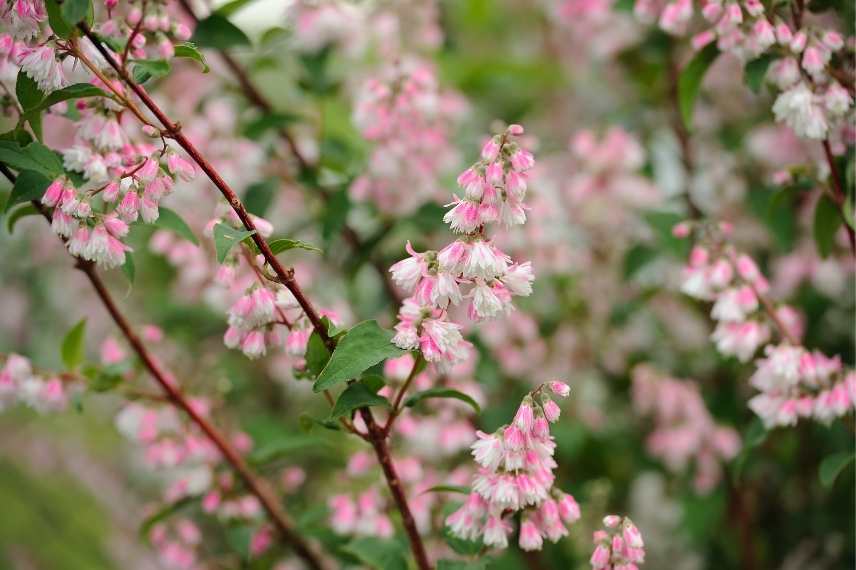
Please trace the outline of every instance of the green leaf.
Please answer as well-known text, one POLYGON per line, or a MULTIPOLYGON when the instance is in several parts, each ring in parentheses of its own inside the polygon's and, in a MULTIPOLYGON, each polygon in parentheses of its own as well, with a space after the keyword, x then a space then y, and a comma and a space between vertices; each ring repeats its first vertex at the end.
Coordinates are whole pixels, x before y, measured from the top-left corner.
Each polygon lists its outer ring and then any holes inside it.
POLYGON ((255 230, 249 231, 244 231, 235 229, 223 223, 219 223, 214 226, 213 232, 217 259, 219 263, 223 263, 233 247, 242 241, 255 234, 255 230))
POLYGON ((352 411, 360 408, 372 406, 387 406, 391 405, 387 399, 374 393, 364 384, 359 381, 348 386, 338 398, 331 412, 330 419, 337 419, 344 416, 349 416, 352 411))
POLYGON ((99 88, 87 83, 76 83, 68 86, 62 89, 52 92, 42 99, 36 106, 27 112, 47 109, 52 106, 63 101, 91 97, 108 97, 108 94, 99 88))
POLYGON ((133 64, 132 73, 134 81, 140 84, 145 82, 152 77, 157 78, 168 75, 171 69, 171 65, 168 61, 160 59, 156 60, 131 60, 133 64))
POLYGON ((77 24, 87 18, 91 10, 92 12, 91 0, 63 0, 61 7, 61 14, 64 21, 72 26, 77 24))
POLYGON ((630 248, 625 254, 623 261, 623 275, 625 279, 629 279, 636 275, 639 271, 658 257, 658 252, 653 248, 645 244, 639 243, 630 248))
POLYGON ((203 53, 199 51, 196 45, 191 42, 185 42, 174 46, 174 56, 179 57, 192 59, 200 63, 203 68, 203 73, 208 73, 210 70, 203 53))
POLYGON ((353 539, 343 547, 345 551, 353 555, 369 567, 381 570, 407 570, 407 560, 404 546, 399 542, 393 540, 374 537, 364 537, 353 539))
POLYGON ((306 368, 315 378, 319 375, 326 365, 330 358, 330 352, 321 338, 316 331, 313 331, 309 339, 305 356, 306 364, 306 368))
POLYGON ((473 408, 478 415, 480 412, 480 408, 477 402, 470 396, 462 392, 453 389, 443 388, 434 388, 416 393, 407 398, 405 402, 405 406, 412 407, 422 400, 436 398, 453 398, 465 402, 473 408))
POLYGON ((446 492, 462 494, 467 495, 471 492, 469 488, 464 486, 452 485, 437 485, 423 491, 421 494, 432 492, 446 492))
POLYGON ((121 268, 123 273, 126 277, 131 285, 134 283, 136 271, 135 264, 133 257, 131 252, 125 252, 125 261, 121 268))
POLYGON ((768 69, 774 58, 771 54, 766 53, 757 58, 747 62, 744 68, 744 81, 749 88, 755 93, 759 93, 763 84, 768 69))
POLYGON ((276 129, 280 129, 296 122, 300 117, 294 114, 281 112, 275 112, 262 115, 253 119, 244 127, 243 132, 246 137, 257 141, 261 136, 269 130, 276 129))
POLYGON ((0 140, 0 161, 19 171, 29 170, 40 173, 52 179, 56 178, 64 174, 62 161, 56 153, 39 142, 34 142, 22 147, 16 142, 5 140, 0 140))
POLYGON ((62 39, 66 39, 72 36, 76 29, 65 20, 62 15, 60 4, 55 0, 45 0, 45 5, 48 16, 48 21, 51 28, 56 35, 62 39))
POLYGON ((664 211, 649 211, 644 213, 644 218, 651 227, 657 236, 659 244, 663 250, 682 260, 686 259, 690 249, 690 245, 689 240, 676 237, 672 234, 673 227, 678 223, 684 220, 685 216, 677 213, 664 211))
POLYGON ((5 207, 5 211, 8 212, 12 206, 34 200, 39 200, 43 195, 47 187, 51 184, 51 180, 40 173, 27 170, 20 172, 16 179, 11 193, 5 207))
POLYGON ((482 570, 486 569, 489 562, 487 559, 469 560, 450 560, 442 559, 437 561, 436 570, 482 570))
POLYGON ((215 10, 216 13, 227 17, 239 11, 253 0, 233 0, 224 4, 215 10))
POLYGON ((253 184, 248 187, 244 197, 244 204, 247 210, 251 213, 258 216, 264 216, 273 200, 279 183, 276 179, 271 178, 253 184))
POLYGON ((296 248, 314 252, 321 252, 322 250, 312 245, 302 241, 284 238, 280 238, 270 242, 269 245, 274 254, 275 255, 288 250, 296 248))
POLYGON ((224 50, 240 46, 250 46, 251 42, 244 32, 234 25, 222 14, 215 12, 208 17, 200 21, 196 27, 191 41, 200 47, 215 48, 224 50))
POLYGON ((159 207, 159 218, 152 224, 158 227, 172 231, 184 239, 198 246, 199 244, 198 240, 191 229, 183 219, 174 211, 165 207, 159 207))
POLYGON ((66 369, 71 370, 76 368, 83 362, 85 355, 85 335, 86 319, 84 318, 75 325, 65 336, 61 345, 61 355, 62 361, 66 369))
POLYGON ((443 532, 443 537, 448 546, 456 553, 467 556, 474 556, 479 554, 483 547, 483 543, 481 540, 475 541, 462 539, 452 534, 449 528, 444 525, 443 532))
POLYGON ((315 418, 309 414, 304 412, 299 415, 298 420, 301 430, 305 432, 311 431, 314 426, 318 425, 332 431, 341 431, 341 427, 338 422, 328 419, 319 419, 315 418))
POLYGON ((101 393, 111 391, 121 384, 123 379, 121 375, 104 371, 102 371, 89 380, 88 386, 91 391, 101 393))
POLYGON ((142 538, 147 538, 150 531, 156 524, 183 510, 199 500, 198 497, 189 496, 181 499, 164 507, 152 515, 146 518, 140 526, 139 533, 142 538))
POLYGON ((692 128, 692 120, 695 103, 698 96, 703 79, 708 69, 721 53, 714 42, 697 53, 681 72, 678 81, 678 93, 679 105, 683 122, 688 131, 692 128))
POLYGON ((292 455, 298 450, 325 448, 329 447, 329 443, 317 437, 303 434, 293 434, 287 434, 267 442, 254 449, 249 456, 249 460, 255 464, 264 464, 280 458, 292 455))
POLYGON ((40 213, 33 204, 29 203, 19 206, 11 211, 6 218, 6 228, 8 233, 12 233, 16 224, 21 218, 34 215, 39 215, 40 213))
POLYGON ((843 471, 846 466, 856 458, 853 452, 841 452, 825 457, 821 463, 819 469, 819 477, 821 482, 824 487, 828 488, 832 487, 839 474, 843 471))
POLYGON ((832 250, 835 242, 835 237, 842 223, 842 220, 837 207, 831 199, 824 194, 818 201, 815 210, 813 229, 813 235, 818 252, 822 258, 828 257, 832 250))
POLYGON ((359 323, 350 329, 340 340, 329 361, 320 374, 313 388, 314 392, 320 392, 348 379, 356 378, 367 369, 385 359, 402 355, 406 352, 392 344, 391 340, 394 335, 391 331, 382 329, 374 320, 359 323))
POLYGON ((44 93, 39 88, 36 82, 27 75, 23 70, 18 71, 16 82, 16 95, 21 106, 25 112, 37 106, 44 97, 44 93))

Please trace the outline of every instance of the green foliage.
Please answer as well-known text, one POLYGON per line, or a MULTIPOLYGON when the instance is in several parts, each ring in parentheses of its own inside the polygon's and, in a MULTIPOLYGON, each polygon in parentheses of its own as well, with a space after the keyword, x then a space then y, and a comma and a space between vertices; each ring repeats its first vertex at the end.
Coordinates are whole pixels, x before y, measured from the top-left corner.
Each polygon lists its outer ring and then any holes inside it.
POLYGON ((354 556, 367 566, 379 570, 407 570, 407 548, 402 544, 395 540, 373 537, 353 538, 343 549, 354 556))
POLYGON ((159 209, 159 217, 153 224, 160 228, 170 230, 182 238, 198 246, 199 242, 191 229, 183 219, 174 211, 168 208, 161 206, 159 209))
POLYGON ((61 14, 65 23, 72 25, 76 25, 85 19, 91 21, 93 11, 92 0, 63 0, 61 7, 61 14))
POLYGON ((61 158, 52 150, 38 142, 32 142, 22 147, 16 142, 5 140, 0 140, 0 161, 19 171, 30 170, 41 174, 52 179, 61 176, 64 172, 61 158))
POLYGON ((278 179, 270 178, 260 182, 254 183, 248 187, 243 201, 246 208, 252 214, 263 217, 272 203, 279 185, 278 179))
POLYGON ((74 26, 69 24, 63 17, 60 3, 56 0, 45 0, 45 6, 48 17, 49 24, 54 33, 59 37, 63 39, 67 39, 73 35, 75 31, 74 26))
POLYGON ((208 73, 210 69, 206 61, 204 54, 202 54, 194 43, 190 42, 185 42, 177 45, 174 48, 174 57, 186 58, 194 60, 201 64, 203 73, 208 73))
POLYGON ((177 514, 187 510, 192 506, 196 505, 199 501, 198 497, 187 496, 165 506, 146 518, 140 526, 139 533, 142 538, 147 539, 152 528, 159 523, 167 520, 177 514))
POLYGON ((239 243, 249 238, 256 233, 255 230, 249 231, 235 229, 223 223, 219 223, 214 226, 213 233, 216 253, 218 262, 222 264, 233 247, 239 243))
POLYGON ((203 48, 214 48, 226 50, 237 47, 250 46, 251 42, 245 33, 231 22, 221 13, 215 12, 198 23, 191 40, 196 45, 203 48))
POLYGON ((685 126, 688 130, 692 128, 692 120, 696 100, 699 94, 702 82, 707 71, 720 54, 716 44, 712 43, 699 51, 681 72, 678 81, 678 94, 681 116, 685 126))
POLYGON ((770 54, 766 53, 748 62, 744 67, 744 81, 749 88, 756 94, 760 92, 763 83, 770 65, 774 61, 774 57, 770 54))
POLYGON ((341 382, 358 377, 362 373, 371 367, 386 359, 400 356, 406 352, 391 343, 393 333, 380 327, 375 320, 360 322, 350 329, 342 338, 337 345, 330 359, 319 375, 313 387, 314 392, 319 392, 332 387, 341 382))
POLYGON ((68 331, 63 340, 61 346, 61 356, 63 364, 67 370, 73 370, 79 367, 83 363, 85 356, 85 335, 86 319, 84 318, 68 331))
POLYGON ((356 382, 349 385, 338 398, 330 414, 330 419, 337 419, 344 416, 349 416, 353 411, 363 407, 380 406, 384 406, 389 407, 390 403, 386 398, 378 395, 362 382, 356 382))
POLYGON ((317 331, 313 331, 308 341, 306 355, 306 367, 312 376, 318 376, 324 368, 329 360, 331 354, 324 342, 321 338, 317 331))
POLYGON ((267 131, 281 129, 297 122, 300 117, 294 114, 283 112, 274 112, 260 115, 246 124, 243 130, 245 136, 253 140, 259 140, 267 131))
POLYGON ((823 486, 828 488, 832 486, 839 475, 856 457, 852 451, 848 451, 831 455, 823 459, 819 468, 819 478, 823 486))
POLYGON ((51 180, 38 172, 23 170, 17 177, 13 186, 12 192, 7 201, 5 207, 5 212, 9 212, 13 206, 33 200, 39 200, 43 195, 47 187, 51 184, 51 180))
POLYGON ((28 216, 39 215, 38 211, 33 204, 27 203, 12 209, 12 211, 7 213, 5 225, 8 233, 11 234, 14 230, 14 228, 18 221, 23 218, 28 216))
POLYGON ((320 253, 322 250, 303 241, 293 239, 281 238, 269 242, 269 245, 274 255, 293 249, 300 249, 312 252, 316 252, 320 253))
POLYGON ((684 216, 673 212, 657 211, 649 211, 644 214, 644 218, 657 236, 657 240, 661 249, 675 257, 682 260, 686 259, 689 252, 690 246, 689 240, 675 237, 672 232, 673 227, 678 223, 684 220, 684 216))
POLYGON ((813 228, 813 234, 818 253, 825 258, 831 253, 835 242, 835 237, 842 224, 842 219, 837 206, 828 196, 824 195, 818 201, 815 210, 813 228))
POLYGON ((149 59, 136 60, 132 60, 132 79, 138 84, 142 84, 152 78, 159 78, 168 75, 171 69, 171 65, 168 61, 160 59, 155 60, 149 59))
POLYGON ((441 398, 450 398, 457 399, 466 403, 474 409, 477 414, 481 411, 477 402, 470 396, 457 390, 445 388, 434 388, 415 393, 406 399, 405 406, 412 407, 418 403, 426 399, 441 398))

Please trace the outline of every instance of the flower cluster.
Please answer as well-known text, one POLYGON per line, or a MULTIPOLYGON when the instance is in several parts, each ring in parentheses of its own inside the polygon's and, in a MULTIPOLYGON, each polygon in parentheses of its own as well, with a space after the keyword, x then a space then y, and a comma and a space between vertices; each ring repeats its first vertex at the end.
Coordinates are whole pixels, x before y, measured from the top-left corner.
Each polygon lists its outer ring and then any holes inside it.
POLYGON ((649 453, 663 460, 669 469, 676 471, 684 469, 690 461, 694 460, 696 468, 694 482, 696 490, 700 492, 709 492, 716 486, 722 475, 721 464, 734 458, 740 450, 740 437, 733 428, 716 424, 705 404, 695 383, 666 377, 648 365, 639 365, 632 372, 633 401, 636 412, 643 416, 652 416, 655 422, 655 429, 648 437, 646 442, 649 453))
POLYGON ((411 212, 427 201, 442 199, 442 190, 438 178, 456 163, 456 156, 450 139, 454 125, 463 112, 464 104, 459 95, 440 89, 434 69, 426 63, 414 60, 406 60, 393 65, 378 77, 368 80, 359 91, 355 104, 354 121, 364 138, 375 145, 371 152, 366 171, 354 181, 350 188, 351 196, 357 200, 370 201, 385 213, 406 214, 411 212))
MULTIPOLYGON (((694 35, 692 42, 694 48, 699 49, 715 40, 720 51, 732 53, 744 62, 765 55, 772 57, 768 78, 781 92, 772 107, 777 121, 787 124, 798 136, 813 139, 825 139, 834 127, 846 125, 852 103, 851 93, 834 77, 834 55, 845 48, 845 40, 839 32, 809 23, 803 23, 801 18, 795 18, 791 24, 775 14, 768 14, 760 0, 741 0, 737 2, 714 1, 703 3, 702 14, 710 27, 694 35)), ((672 0, 665 4, 656 0, 636 0, 635 13, 646 22, 659 18, 659 27, 670 33, 680 35, 686 34, 693 12, 692 0, 672 0)))
POLYGON ((567 526, 580 518, 579 508, 573 497, 553 487, 555 477, 553 471, 557 465, 553 458, 555 443, 550 433, 549 424, 558 420, 561 410, 546 392, 545 388, 557 396, 566 397, 570 390, 567 384, 555 381, 542 385, 523 399, 512 424, 501 427, 494 434, 477 433, 479 438, 472 446, 472 453, 480 468, 473 480, 472 491, 464 505, 445 520, 453 534, 461 538, 473 540, 482 538, 485 545, 501 548, 507 547, 509 534, 514 530, 509 515, 520 512, 519 546, 525 550, 540 550, 544 539, 556 542, 568 533, 567 526))
POLYGON ((757 361, 758 368, 750 380, 751 385, 761 392, 749 400, 749 406, 763 421, 766 427, 795 425, 800 418, 811 418, 827 423, 848 413, 856 407, 856 371, 845 370, 839 357, 829 358, 818 351, 810 352, 802 346, 785 344, 766 346, 766 357, 757 361))
POLYGON ((129 42, 129 54, 136 59, 170 59, 175 55, 175 45, 191 38, 191 30, 186 24, 174 20, 168 9, 168 2, 164 0, 142 0, 123 3, 121 7, 124 12, 121 16, 114 11, 120 6, 118 0, 106 0, 105 4, 110 12, 111 17, 102 22, 98 29, 99 34, 106 38, 114 38, 122 42, 129 42))
POLYGON ((595 549, 590 560, 593 570, 638 570, 638 564, 643 563, 645 558, 644 543, 640 532, 629 518, 616 515, 609 515, 603 518, 604 529, 595 531, 593 538, 595 549))
POLYGON ((63 410, 67 407, 69 399, 68 389, 58 375, 46 377, 35 372, 29 359, 17 354, 9 354, 0 368, 0 411, 17 403, 22 403, 40 412, 59 411, 63 410))
POLYGON ((535 164, 532 155, 513 140, 524 132, 520 125, 512 125, 502 134, 489 139, 482 149, 482 159, 459 176, 458 182, 465 192, 464 198, 456 197, 454 205, 443 217, 453 231, 464 235, 439 251, 416 252, 408 242, 410 257, 394 264, 390 269, 394 282, 413 296, 405 300, 400 311, 394 343, 404 349, 420 349, 427 361, 447 366, 452 365, 466 357, 469 345, 461 335, 461 325, 448 320, 448 307, 461 303, 464 298, 470 299, 468 315, 473 320, 486 319, 509 313, 513 309, 512 296, 530 296, 534 277, 531 262, 513 263, 510 257, 496 246, 484 231, 489 223, 501 223, 507 226, 524 223, 525 219, 523 200, 527 186, 527 172, 535 164))
MULTIPOLYGON (((750 382, 761 392, 750 401, 750 406, 768 427, 795 424, 799 418, 814 418, 826 423, 849 412, 856 406, 856 374, 844 369, 839 357, 831 358, 817 351, 811 352, 800 344, 802 323, 795 310, 785 305, 776 307, 765 297, 770 286, 753 260, 747 255, 738 253, 730 244, 715 243, 710 249, 697 244, 691 251, 688 267, 684 270, 683 291, 691 296, 714 302, 711 315, 718 323, 712 337, 721 353, 734 356, 743 362, 751 360, 760 347, 766 345, 765 356, 757 361, 757 370, 750 382), (776 345, 770 344, 772 332, 766 319, 774 324, 784 341, 776 345)), ((691 227, 681 223, 674 231, 679 236, 689 235, 691 227)), ((731 229, 725 225, 725 235, 731 229)))
POLYGON ((766 293, 769 286, 753 260, 745 254, 739 255, 732 251, 725 255, 712 254, 707 248, 697 245, 691 251, 688 265, 684 270, 682 291, 693 297, 714 302, 711 315, 718 323, 712 337, 721 353, 736 357, 742 362, 748 362, 761 346, 767 343, 771 336, 771 330, 764 318, 764 313, 759 303, 758 295, 766 293))

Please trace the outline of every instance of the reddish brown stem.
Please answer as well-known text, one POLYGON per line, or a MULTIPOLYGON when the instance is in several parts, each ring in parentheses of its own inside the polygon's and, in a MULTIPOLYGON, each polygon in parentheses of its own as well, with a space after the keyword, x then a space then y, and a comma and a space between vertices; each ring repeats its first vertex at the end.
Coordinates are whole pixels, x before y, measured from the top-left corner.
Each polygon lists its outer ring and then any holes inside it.
POLYGON ((854 229, 850 226, 844 213, 847 196, 844 184, 837 169, 831 147, 828 139, 822 142, 822 144, 827 162, 830 169, 830 176, 833 192, 831 198, 837 206, 845 228, 847 232, 852 254, 856 256, 856 234, 854 234, 854 229))
MULTIPOLYGON (((86 275, 101 301, 131 347, 145 367, 164 392, 169 401, 188 415, 191 420, 219 450, 223 457, 237 473, 247 487, 249 492, 256 496, 284 539, 306 563, 310 567, 314 569, 324 568, 320 557, 314 551, 306 540, 295 531, 293 523, 281 507, 278 500, 262 479, 258 478, 240 454, 229 444, 224 436, 203 416, 197 412, 178 388, 172 383, 143 343, 116 304, 97 272, 94 263, 73 256, 76 261, 76 268, 86 275)), ((34 206, 49 223, 52 215, 38 201, 32 201, 34 206)), ((0 170, 11 182, 15 182, 15 175, 4 165, 0 164, 0 170)))
POLYGON ((407 534, 416 563, 420 570, 430 570, 431 566, 421 537, 416 526, 415 520, 412 514, 400 479, 396 471, 390 454, 384 429, 377 425, 371 412, 368 408, 363 408, 359 410, 368 430, 367 437, 373 448, 382 469, 392 496, 401 515, 402 523, 407 534))
MULTIPOLYGON (((164 127, 164 135, 173 138, 205 173, 229 203, 247 230, 256 231, 254 223, 237 195, 213 167, 181 132, 180 126, 172 122, 141 86, 134 81, 83 22, 78 27, 120 77, 164 127)), ((431 568, 399 479, 394 469, 382 429, 376 425, 369 408, 360 409, 370 433, 371 441, 380 462, 411 543, 413 553, 420 570, 431 568)), ((286 271, 272 252, 267 242, 255 231, 252 239, 283 285, 289 289, 303 310, 316 332, 331 352, 335 349, 336 342, 328 333, 318 314, 295 280, 291 269, 286 271)))
POLYGON ((163 126, 164 134, 177 142, 208 177, 221 193, 235 212, 246 229, 255 232, 251 238, 280 281, 293 295, 316 331, 331 351, 335 346, 313 305, 304 294, 295 280, 292 269, 286 270, 273 253, 267 242, 259 233, 252 219, 236 193, 190 141, 183 134, 179 125, 171 121, 144 89, 133 80, 85 24, 80 23, 79 28, 123 81, 135 94, 163 126))
MULTIPOLYGON (((274 110, 273 106, 250 79, 245 69, 225 50, 219 48, 218 53, 225 64, 231 71, 248 101, 265 113, 270 113, 274 110)), ((403 299, 391 279, 386 267, 377 260, 372 259, 371 263, 381 278, 390 300, 396 305, 400 305, 403 299)), ((300 151, 292 135, 284 126, 277 130, 281 138, 287 143, 292 154, 303 171, 311 166, 300 151)), ((359 236, 353 228, 345 224, 341 231, 344 238, 355 252, 360 252, 364 246, 359 236)), ((187 0, 178 0, 186 14, 195 22, 199 23, 198 18, 187 0)), ((329 195, 322 187, 320 195, 325 202, 329 200, 329 195)))

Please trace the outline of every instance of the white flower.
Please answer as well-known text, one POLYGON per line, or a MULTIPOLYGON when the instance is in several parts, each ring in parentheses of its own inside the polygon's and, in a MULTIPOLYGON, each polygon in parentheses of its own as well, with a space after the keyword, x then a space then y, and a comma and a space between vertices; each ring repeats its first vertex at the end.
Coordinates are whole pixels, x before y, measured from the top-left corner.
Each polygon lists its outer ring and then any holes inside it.
POLYGON ((420 256, 411 256, 392 265, 389 270, 392 275, 393 281, 407 293, 411 292, 423 274, 426 268, 425 263, 420 256))
POLYGON ((493 279, 501 276, 506 272, 510 259, 503 253, 486 241, 478 240, 473 243, 463 267, 463 276, 466 278, 481 278, 487 280, 493 279))
POLYGON ((482 319, 495 317, 503 311, 504 307, 503 303, 490 287, 479 279, 472 292, 473 297, 472 304, 473 311, 475 315, 482 319))
POLYGON ((837 82, 833 82, 827 90, 824 96, 824 103, 827 109, 832 115, 839 116, 843 116, 848 110, 852 103, 852 99, 848 91, 837 82))
POLYGON ((431 300, 432 304, 438 307, 444 308, 450 303, 456 305, 460 303, 462 299, 462 295, 457 280, 452 274, 440 271, 437 275, 437 279, 435 285, 431 291, 431 300))
POLYGON ((522 296, 529 296, 532 292, 532 283, 535 279, 531 263, 527 261, 526 263, 512 265, 501 279, 503 283, 513 295, 522 296))
POLYGON ((826 137, 828 128, 825 116, 821 107, 816 104, 814 94, 804 82, 800 83, 779 95, 773 106, 773 111, 778 122, 783 122, 793 129, 798 136, 815 139, 822 139, 826 137))
POLYGON ((34 48, 23 48, 18 57, 18 62, 24 72, 38 84, 40 90, 47 94, 62 88, 65 84, 65 80, 60 63, 56 60, 54 49, 47 45, 34 48))

